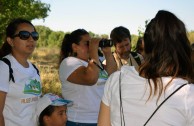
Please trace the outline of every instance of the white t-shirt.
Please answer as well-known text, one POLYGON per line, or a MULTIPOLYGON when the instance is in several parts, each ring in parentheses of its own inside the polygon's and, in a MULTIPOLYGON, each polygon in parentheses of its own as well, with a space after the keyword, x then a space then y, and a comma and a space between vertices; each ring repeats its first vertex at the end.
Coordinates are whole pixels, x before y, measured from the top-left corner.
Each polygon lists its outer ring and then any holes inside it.
MULTIPOLYGON (((123 109, 125 121, 125 126, 143 126, 143 125, 155 110, 157 107, 156 103, 157 97, 151 98, 146 104, 146 101, 149 96, 149 88, 148 84, 147 79, 140 77, 138 73, 133 66, 123 66, 121 69, 121 89, 123 109)), ((194 84, 188 84, 183 87, 166 101, 155 114, 148 123, 147 126, 194 126, 194 84)), ((119 79, 120 71, 116 71, 118 72, 113 73, 110 77, 106 82, 102 102, 106 105, 110 107, 110 111, 111 123, 112 126, 120 126, 121 124, 120 110, 119 79)), ((166 89, 165 96, 163 93, 158 101, 158 105, 168 96, 175 90, 182 85, 189 82, 180 78, 177 78, 172 81, 170 86, 166 89)), ((162 80, 165 84, 171 80, 171 77, 163 77, 162 80)))
MULTIPOLYGON (((139 66, 137 62, 134 58, 130 52, 129 57, 128 59, 123 59, 119 58, 118 54, 114 52, 113 55, 117 65, 117 69, 120 70, 120 68, 124 65, 135 66, 137 69, 139 66)), ((137 55, 141 63, 144 61, 143 56, 138 53, 137 54, 137 55)), ((103 60, 103 64, 107 65, 106 64, 106 60, 103 60)))
POLYGON ((28 62, 29 64, 29 68, 25 68, 20 64, 17 61, 12 55, 8 55, 4 58, 8 58, 11 63, 11 67, 13 70, 13 75, 15 80, 14 84, 11 79, 9 82, 9 68, 7 64, 6 64, 2 61, 0 61, 0 90, 4 92, 7 92, 5 104, 3 112, 5 122, 5 126, 37 126, 36 121, 34 116, 35 112, 35 107, 38 99, 41 94, 41 88, 40 77, 37 73, 36 69, 34 68, 30 62, 28 62))
POLYGON ((62 85, 62 94, 65 99, 68 99, 73 101, 73 106, 69 107, 68 108, 67 117, 68 115, 68 120, 70 121, 82 123, 97 123, 98 114, 99 112, 100 102, 103 94, 105 81, 106 81, 108 77, 109 76, 103 72, 105 71, 102 71, 100 72, 98 81, 95 85, 91 86, 88 86, 71 83, 72 82, 67 81, 67 79, 71 73, 81 66, 83 66, 87 67, 88 63, 80 59, 73 57, 68 57, 63 60, 60 66, 59 71, 60 78, 62 85))

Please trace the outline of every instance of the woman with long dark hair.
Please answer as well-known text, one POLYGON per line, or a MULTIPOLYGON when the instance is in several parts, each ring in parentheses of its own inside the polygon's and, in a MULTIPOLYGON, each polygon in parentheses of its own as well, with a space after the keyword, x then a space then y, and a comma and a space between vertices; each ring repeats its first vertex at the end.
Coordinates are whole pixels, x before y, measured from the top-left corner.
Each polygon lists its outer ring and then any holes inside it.
POLYGON ((105 82, 110 74, 116 70, 116 62, 115 62, 111 52, 111 47, 107 47, 101 48, 107 61, 107 65, 104 65, 99 61, 98 50, 101 39, 97 38, 91 38, 89 34, 86 30, 82 29, 78 29, 69 34, 66 34, 62 43, 61 50, 60 66, 59 71, 60 78, 62 85, 62 96, 66 99, 72 100, 74 102, 73 106, 67 108, 67 113, 68 119, 67 126, 97 126, 97 121, 101 98, 103 94, 104 86, 105 82))
POLYGON ((107 81, 105 85, 105 91, 102 100, 98 122, 100 126, 124 126, 122 125, 131 126, 144 126, 147 124, 150 126, 194 126, 194 77, 193 68, 191 60, 191 47, 187 35, 184 23, 172 13, 164 10, 160 10, 147 26, 144 36, 144 54, 145 61, 137 71, 134 67, 126 66, 122 67, 120 71, 113 73, 107 81))
POLYGON ((24 19, 19 18, 11 21, 6 29, 6 40, 2 46, 0 50, 0 56, 1 60, 0 61, 0 126, 36 126, 36 122, 34 117, 35 109, 36 104, 38 99, 41 94, 41 83, 39 73, 37 69, 28 59, 33 52, 36 46, 39 35, 36 30, 33 24, 29 21, 24 19))

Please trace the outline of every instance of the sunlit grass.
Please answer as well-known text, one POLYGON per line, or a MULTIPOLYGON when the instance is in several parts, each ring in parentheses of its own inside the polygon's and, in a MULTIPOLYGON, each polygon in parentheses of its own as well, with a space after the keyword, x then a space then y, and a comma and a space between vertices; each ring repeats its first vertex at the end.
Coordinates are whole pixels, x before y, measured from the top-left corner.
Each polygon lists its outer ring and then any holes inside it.
POLYGON ((43 94, 51 92, 56 94, 61 95, 61 84, 59 79, 58 68, 59 53, 59 49, 57 48, 38 48, 32 53, 34 54, 30 57, 30 61, 32 61, 38 68, 40 72, 40 75, 42 83, 42 90, 43 94))

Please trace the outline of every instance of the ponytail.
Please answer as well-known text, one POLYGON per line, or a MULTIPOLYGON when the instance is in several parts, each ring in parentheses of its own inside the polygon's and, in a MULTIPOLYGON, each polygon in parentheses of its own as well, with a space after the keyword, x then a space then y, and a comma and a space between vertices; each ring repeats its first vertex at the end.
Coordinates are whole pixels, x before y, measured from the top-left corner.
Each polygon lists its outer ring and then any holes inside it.
POLYGON ((59 53, 61 53, 60 57, 60 61, 58 62, 60 62, 65 58, 66 58, 71 55, 73 51, 71 45, 72 47, 71 36, 70 34, 66 34, 62 42, 61 48, 61 52, 59 53))
POLYGON ((82 29, 78 29, 74 31, 70 34, 66 34, 64 37, 63 42, 62 40, 61 50, 60 54, 59 63, 61 63, 63 59, 68 57, 69 56, 77 56, 77 55, 74 51, 73 53, 72 45, 73 43, 78 44, 79 44, 79 43, 81 40, 83 35, 89 34, 86 30, 82 29))

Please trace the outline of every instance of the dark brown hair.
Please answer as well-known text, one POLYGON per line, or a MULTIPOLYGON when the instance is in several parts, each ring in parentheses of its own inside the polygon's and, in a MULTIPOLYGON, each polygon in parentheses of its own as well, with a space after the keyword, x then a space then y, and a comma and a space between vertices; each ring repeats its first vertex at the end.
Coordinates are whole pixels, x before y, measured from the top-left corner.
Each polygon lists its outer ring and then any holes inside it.
POLYGON ((13 35, 14 37, 16 31, 17 31, 18 26, 23 23, 25 23, 29 24, 34 27, 35 32, 36 30, 33 24, 29 21, 25 19, 19 18, 15 19, 13 19, 9 24, 6 29, 6 36, 5 41, 2 46, 0 50, 0 58, 1 58, 11 53, 12 50, 10 49, 12 49, 10 45, 8 43, 6 39, 7 39, 7 37, 13 38, 13 35))
POLYGON ((56 106, 48 105, 50 106, 48 106, 41 112, 38 120, 39 122, 38 121, 39 125, 40 126, 45 126, 45 123, 43 119, 44 116, 51 116, 52 114, 55 110, 56 106))
POLYGON ((65 58, 69 56, 73 56, 74 54, 73 55, 72 45, 73 43, 78 44, 79 44, 79 43, 81 40, 83 35, 89 34, 86 30, 82 29, 78 29, 74 31, 70 34, 67 34, 65 35, 62 43, 61 48, 59 63, 61 63, 61 61, 65 58))
POLYGON ((118 26, 120 27, 115 27, 111 32, 110 37, 112 40, 115 46, 117 45, 115 44, 122 42, 123 39, 128 38, 129 38, 130 42, 131 40, 131 38, 130 31, 126 28, 122 26, 118 26))
POLYGON ((179 19, 172 13, 164 10, 160 10, 156 15, 150 22, 147 27, 144 36, 144 42, 145 60, 144 64, 140 67, 140 74, 148 79, 150 88, 150 95, 148 99, 150 98, 151 94, 158 95, 158 100, 161 95, 164 88, 164 90, 169 86, 170 82, 175 78, 182 78, 188 80, 189 83, 193 82, 194 77, 191 59, 191 47, 189 41, 187 37, 186 29, 184 23, 179 19), (168 83, 166 87, 163 87, 162 77, 168 77, 168 76, 172 77, 171 81, 168 83), (153 85, 151 84, 151 80, 153 81, 153 85))

